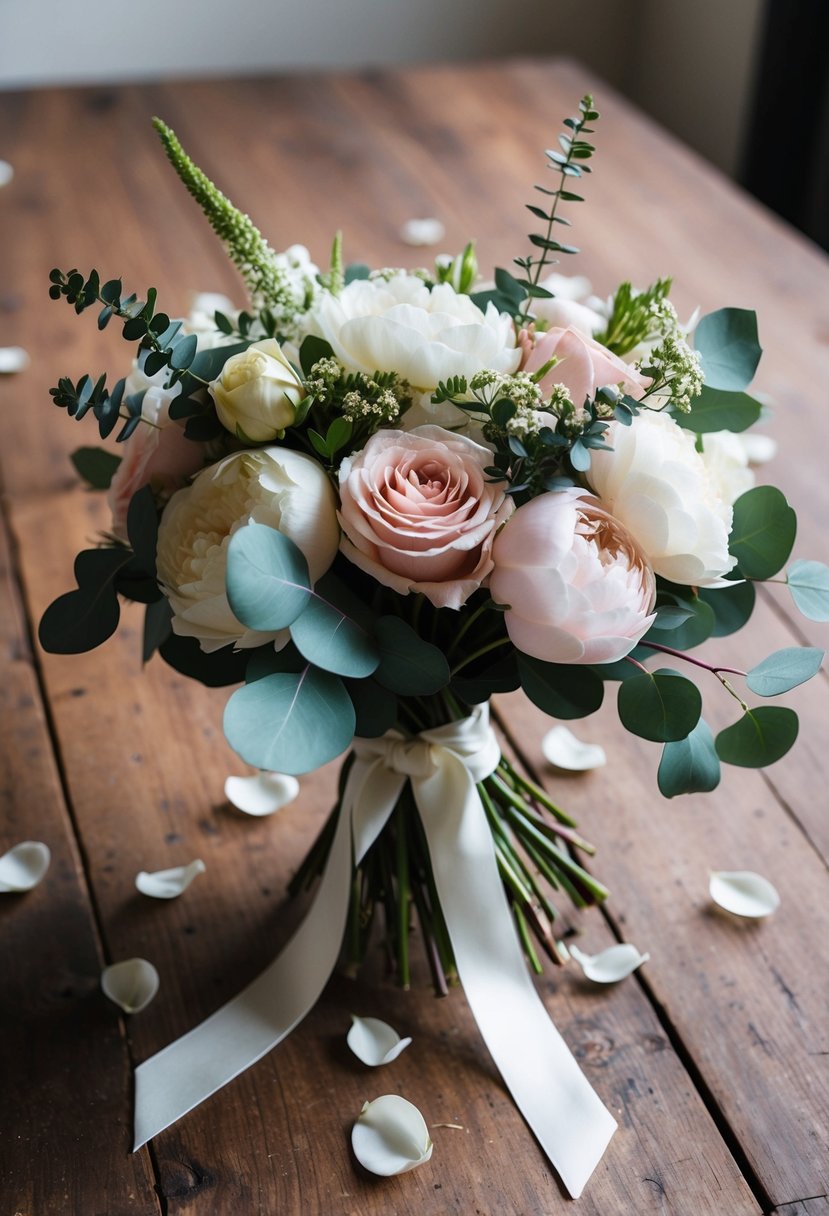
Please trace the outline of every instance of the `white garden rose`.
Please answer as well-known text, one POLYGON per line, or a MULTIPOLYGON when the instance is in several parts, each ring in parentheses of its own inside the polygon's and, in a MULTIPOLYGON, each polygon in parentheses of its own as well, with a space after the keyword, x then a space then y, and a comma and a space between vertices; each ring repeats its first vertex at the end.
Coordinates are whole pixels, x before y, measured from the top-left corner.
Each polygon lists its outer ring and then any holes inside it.
POLYGON ((244 437, 254 442, 264 442, 275 438, 295 421, 297 405, 304 395, 302 382, 275 339, 266 339, 253 344, 246 350, 227 359, 218 378, 210 384, 209 391, 215 403, 218 416, 223 426, 233 434, 241 432, 244 437))
POLYGON ((329 342, 338 361, 348 368, 371 375, 374 371, 396 372, 417 391, 430 392, 450 376, 470 377, 484 368, 510 374, 518 368, 521 352, 516 346, 513 321, 490 304, 483 313, 468 296, 459 294, 447 283, 428 288, 419 277, 401 272, 388 279, 355 280, 338 295, 322 294, 308 318, 308 330, 329 342))
POLYGON ((157 554, 158 577, 172 607, 174 633, 197 638, 203 651, 211 652, 230 644, 244 650, 273 640, 278 649, 288 640, 288 632, 264 633, 246 628, 232 613, 224 587, 229 539, 241 527, 252 521, 279 530, 300 548, 308 563, 311 578, 315 583, 330 566, 338 549, 340 535, 336 515, 336 494, 322 467, 311 457, 279 446, 237 453, 202 471, 189 486, 174 494, 163 514, 159 528, 157 554))
POLYGON ((675 583, 691 586, 702 586, 715 582, 734 567, 736 560, 727 552, 732 519, 731 503, 722 496, 721 487, 695 446, 695 435, 679 426, 668 414, 643 410, 628 426, 612 423, 606 437, 610 450, 592 449, 588 481, 611 513, 625 526, 647 557, 656 573, 675 583))

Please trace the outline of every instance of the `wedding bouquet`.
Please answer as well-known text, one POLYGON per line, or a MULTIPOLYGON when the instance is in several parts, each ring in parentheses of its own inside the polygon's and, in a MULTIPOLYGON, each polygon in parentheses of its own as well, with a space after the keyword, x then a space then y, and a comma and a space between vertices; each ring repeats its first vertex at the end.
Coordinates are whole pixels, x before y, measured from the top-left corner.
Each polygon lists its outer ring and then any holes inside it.
MULTIPOLYGON (((639 290, 624 282, 607 301, 579 298, 579 282, 550 272, 555 259, 578 252, 559 238, 594 150, 587 138, 598 115, 586 96, 546 160, 553 177, 539 190, 528 254, 482 283, 473 246, 422 271, 344 265, 339 234, 324 272, 300 245, 279 254, 188 158, 171 129, 155 121, 170 162, 220 238, 249 290, 244 311, 225 305, 175 321, 158 307, 154 288, 141 299, 93 272, 53 271, 50 293, 82 312, 96 307, 101 329, 114 319, 138 349, 129 372, 110 388, 104 375, 61 380, 51 395, 75 419, 92 414, 103 438, 115 433, 124 455, 84 447, 73 457, 80 474, 110 496, 112 527, 75 565, 77 587, 47 608, 39 633, 46 650, 77 653, 101 644, 119 625, 119 596, 147 605, 143 652, 208 685, 240 685, 228 699, 223 728, 241 758, 260 769, 298 775, 345 754, 336 807, 294 880, 297 890, 323 878, 306 949, 319 958, 319 975, 284 1020, 286 1033, 321 989, 344 941, 345 961, 355 967, 364 955, 377 908, 383 910, 388 961, 400 983, 408 985, 410 924, 415 915, 438 992, 460 976, 486 1040, 535 1132, 566 1179, 566 1131, 547 1136, 514 1075, 486 983, 514 975, 527 1011, 532 992, 521 956, 539 972, 539 946, 557 964, 567 957, 556 936, 556 889, 581 907, 607 895, 583 861, 592 850, 563 810, 498 748, 487 714, 491 697, 520 688, 546 714, 569 721, 598 710, 608 684, 618 686, 618 715, 628 731, 663 745, 657 783, 665 797, 715 788, 722 763, 758 767, 779 760, 796 740, 798 718, 790 708, 747 704, 743 687, 762 698, 786 691, 817 672, 822 652, 806 648, 780 651, 745 672, 709 664, 690 650, 746 624, 760 581, 785 582, 807 614, 825 613, 824 568, 800 560, 781 577, 795 538, 796 516, 779 489, 754 485, 741 435, 762 413, 746 390, 760 357, 754 313, 726 308, 683 325, 669 299, 669 278, 639 290), (715 736, 703 720, 700 688, 676 667, 715 681, 735 703, 735 722, 715 736)), ((169 1121, 168 1110, 143 1135, 169 1121)))

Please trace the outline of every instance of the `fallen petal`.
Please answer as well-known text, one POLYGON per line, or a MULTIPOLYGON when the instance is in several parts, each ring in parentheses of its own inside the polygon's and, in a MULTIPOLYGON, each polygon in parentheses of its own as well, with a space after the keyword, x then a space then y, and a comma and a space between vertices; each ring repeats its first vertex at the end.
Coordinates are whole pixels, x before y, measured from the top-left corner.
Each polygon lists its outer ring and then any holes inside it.
POLYGON ((428 1161, 432 1155, 433 1145, 424 1120, 418 1108, 404 1098, 394 1094, 382 1096, 371 1102, 366 1102, 352 1130, 352 1147, 356 1158, 364 1168, 380 1176, 392 1176, 406 1172, 428 1161))
POLYGON ((0 858, 0 893, 23 892, 30 890, 40 883, 47 871, 50 863, 50 850, 45 843, 33 841, 24 841, 13 847, 0 858))
POLYGON ((14 175, 14 171, 12 165, 8 162, 4 160, 0 160, 0 188, 5 186, 10 183, 14 175))
POLYGON ((101 974, 101 986, 105 995, 127 1013, 136 1013, 144 1009, 154 999, 159 987, 159 976, 155 967, 144 958, 133 958, 108 966, 101 974))
POLYGON ((135 885, 142 894, 159 899, 172 899, 183 893, 198 874, 205 873, 206 866, 201 859, 197 859, 186 865, 153 872, 139 872, 136 876, 135 885))
POLYGON ((272 814, 290 803, 298 796, 300 786, 296 777, 276 772, 263 772, 247 777, 228 777, 225 783, 224 792, 228 800, 233 806, 247 814, 255 816, 266 816, 272 814))
POLYGON ((570 956, 578 963, 586 977, 595 983, 614 983, 623 980, 650 958, 649 954, 642 954, 630 943, 615 944, 593 956, 584 953, 573 944, 568 947, 570 956))
POLYGON ((352 1051, 364 1064, 374 1067, 388 1063, 397 1058, 413 1040, 409 1037, 403 1038, 391 1026, 376 1018, 361 1018, 352 1014, 352 1026, 347 1035, 347 1042, 352 1051))
POLYGON ((414 246, 428 246, 438 244, 444 239, 445 229, 441 221, 435 218, 410 219, 401 227, 400 238, 404 243, 414 246))
POLYGON ((558 725, 546 733, 542 741, 542 751, 548 762, 555 767, 567 771, 587 771, 606 765, 606 755, 604 749, 599 745, 580 741, 566 726, 558 725))
POLYGON ((14 374, 26 369, 30 363, 30 358, 28 354, 23 348, 15 346, 0 347, 0 374, 14 374))
POLYGON ((735 915, 751 918, 761 918, 769 915, 776 910, 780 902, 780 896, 772 884, 761 875, 748 871, 712 872, 710 876, 709 889, 711 899, 719 906, 735 915))

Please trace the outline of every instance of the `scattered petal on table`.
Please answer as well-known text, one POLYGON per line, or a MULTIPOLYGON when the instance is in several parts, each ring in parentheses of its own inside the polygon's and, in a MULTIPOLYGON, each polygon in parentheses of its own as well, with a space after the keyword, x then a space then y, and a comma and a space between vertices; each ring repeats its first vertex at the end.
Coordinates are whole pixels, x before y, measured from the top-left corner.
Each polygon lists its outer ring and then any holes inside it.
POLYGON ((750 464, 761 465, 769 462, 775 457, 778 447, 776 440, 769 435, 742 433, 738 437, 750 464))
POLYGON ((171 899, 181 895, 198 875, 205 872, 206 867, 202 859, 197 859, 186 865, 153 872, 138 872, 135 881, 136 888, 143 894, 157 899, 171 899))
POLYGON ((444 239, 445 231, 443 223, 435 218, 410 219, 402 227, 400 231, 400 239, 407 244, 414 246, 427 246, 439 244, 444 239))
POLYGON ((735 915, 751 918, 761 918, 769 915, 776 910, 780 902, 780 896, 772 884, 761 875, 749 871, 711 872, 709 890, 711 898, 716 904, 735 915))
POLYGON ((370 1172, 382 1176, 391 1176, 406 1172, 428 1161, 432 1155, 433 1145, 423 1117, 417 1107, 399 1095, 380 1096, 372 1102, 366 1102, 359 1117, 352 1130, 352 1146, 356 1159, 370 1172))
POLYGON ((578 963, 586 977, 596 983, 614 983, 624 979, 649 959, 649 954, 642 954, 631 943, 615 944, 596 955, 588 955, 573 945, 568 946, 570 955, 578 963))
POLYGON ((600 745, 587 743, 580 740, 565 726, 557 725, 546 733, 542 741, 542 751, 548 762, 555 767, 568 771, 587 771, 606 765, 606 753, 600 745))
POLYGON ((0 374, 13 374, 24 370, 30 365, 30 358, 28 354, 23 348, 15 346, 0 347, 0 374))
POLYGON ((0 893, 24 892, 30 890, 40 883, 47 871, 50 863, 50 850, 45 843, 34 841, 24 841, 13 847, 0 858, 0 893))
POLYGON ((141 958, 132 958, 112 965, 104 969, 101 978, 101 986, 105 995, 127 1013, 136 1013, 144 1009, 154 999, 159 987, 159 976, 157 970, 150 962, 141 958))
POLYGON ((225 783, 224 792, 228 800, 233 806, 247 814, 255 816, 266 816, 274 813, 294 800, 298 795, 300 788, 298 780, 293 776, 280 773, 264 771, 248 777, 229 776, 225 783))
POLYGON ((375 1066, 386 1064, 397 1058, 413 1040, 409 1037, 403 1038, 390 1025, 376 1018, 361 1018, 352 1014, 352 1026, 347 1035, 347 1042, 353 1053, 366 1065, 375 1066))
POLYGON ((12 165, 8 162, 4 160, 0 160, 0 189, 10 183, 14 176, 14 171, 12 165))

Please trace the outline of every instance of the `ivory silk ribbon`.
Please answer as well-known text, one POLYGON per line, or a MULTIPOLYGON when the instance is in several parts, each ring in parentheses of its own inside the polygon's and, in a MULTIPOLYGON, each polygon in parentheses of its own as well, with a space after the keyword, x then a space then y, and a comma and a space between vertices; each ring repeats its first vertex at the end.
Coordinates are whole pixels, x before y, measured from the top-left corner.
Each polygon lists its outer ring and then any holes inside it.
POLYGON ((209 1018, 139 1066, 136 1071, 135 1149, 176 1121, 271 1050, 290 1033, 315 1004, 336 965, 346 922, 353 858, 358 864, 377 838, 409 779, 428 842, 436 886, 465 994, 483 1038, 516 1103, 571 1195, 577 1198, 603 1154, 617 1123, 596 1095, 547 1014, 530 978, 502 888, 489 827, 475 786, 495 769, 501 753, 483 704, 467 718, 407 740, 394 731, 378 739, 355 739, 355 752, 330 853, 314 904, 281 954, 256 980, 209 1018))

